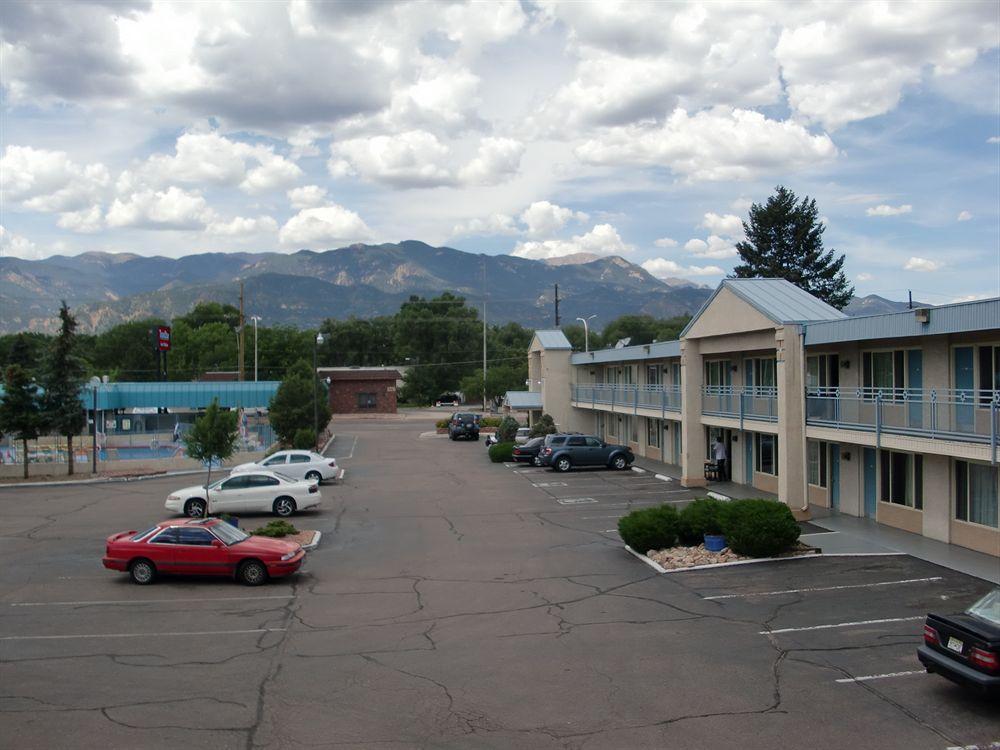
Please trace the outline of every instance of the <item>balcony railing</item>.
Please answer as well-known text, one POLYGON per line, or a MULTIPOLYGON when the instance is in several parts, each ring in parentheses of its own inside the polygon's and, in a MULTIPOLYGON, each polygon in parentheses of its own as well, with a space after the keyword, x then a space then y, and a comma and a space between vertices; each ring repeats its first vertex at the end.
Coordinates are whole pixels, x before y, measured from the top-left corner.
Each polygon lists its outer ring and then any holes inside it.
POLYGON ((593 406, 599 404, 635 409, 641 408, 663 411, 679 412, 681 407, 681 392, 679 386, 663 385, 599 384, 572 385, 573 402, 584 404, 589 403, 593 406))
POLYGON ((704 386, 702 390, 702 411, 703 415, 738 418, 741 422, 745 419, 773 422, 777 421, 777 389, 773 387, 755 386, 704 386))
POLYGON ((975 391, 971 389, 913 389, 836 388, 808 390, 806 396, 807 424, 872 432, 878 437, 883 433, 947 439, 990 444, 996 448, 1000 427, 1000 391, 975 391))

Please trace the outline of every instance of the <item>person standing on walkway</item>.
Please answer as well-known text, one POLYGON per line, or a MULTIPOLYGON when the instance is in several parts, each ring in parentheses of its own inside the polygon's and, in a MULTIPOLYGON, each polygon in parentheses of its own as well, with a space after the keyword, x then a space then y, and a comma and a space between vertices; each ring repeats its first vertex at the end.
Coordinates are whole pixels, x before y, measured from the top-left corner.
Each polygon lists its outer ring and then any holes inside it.
POLYGON ((728 473, 726 449, 721 437, 717 437, 713 449, 713 453, 716 464, 718 468, 718 477, 719 481, 728 481, 729 477, 728 473))

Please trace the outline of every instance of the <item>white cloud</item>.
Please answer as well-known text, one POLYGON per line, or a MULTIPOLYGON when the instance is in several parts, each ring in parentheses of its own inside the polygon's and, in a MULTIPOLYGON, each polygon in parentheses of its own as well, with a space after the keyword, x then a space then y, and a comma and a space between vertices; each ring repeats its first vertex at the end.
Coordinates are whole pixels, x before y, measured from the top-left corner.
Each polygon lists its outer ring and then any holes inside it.
POLYGON ((207 228, 208 232, 213 235, 234 237, 267 234, 272 234, 278 231, 278 224, 271 216, 263 216, 255 218, 235 217, 229 221, 216 220, 210 223, 207 228))
POLYGON ((721 276, 726 272, 718 266, 683 266, 672 260, 661 258, 655 258, 645 261, 640 266, 654 276, 661 279, 677 276, 721 276))
POLYGON ((705 240, 694 238, 685 243, 684 249, 697 257, 713 259, 721 259, 733 257, 738 255, 736 248, 727 240, 715 235, 711 235, 705 240))
POLYGON ((527 234, 532 237, 550 235, 561 229, 565 224, 571 220, 583 222, 588 220, 588 214, 581 212, 575 212, 571 209, 558 206, 547 201, 538 201, 533 203, 520 214, 520 219, 527 227, 527 234))
POLYGON ((576 149, 577 156, 585 163, 599 165, 615 165, 662 166, 690 180, 742 180, 770 172, 784 173, 825 163, 837 157, 836 147, 827 135, 813 135, 801 125, 790 120, 772 120, 755 111, 717 107, 690 115, 683 109, 676 109, 662 125, 632 125, 607 129, 597 137, 587 140, 576 149))
POLYGON ((987 139, 987 143, 992 144, 996 144, 1000 143, 1000 136, 992 136, 987 139))
POLYGON ((990 298, 990 296, 986 294, 967 294, 955 298, 951 300, 952 303, 956 303, 976 301, 990 298))
POLYGON ((24 236, 16 234, 6 229, 4 226, 0 225, 0 256, 4 256, 15 257, 27 260, 39 260, 47 254, 41 252, 34 243, 24 236))
POLYGON ((972 213, 967 210, 962 210, 958 215, 956 220, 959 222, 963 222, 971 220, 973 217, 972 213))
POLYGON ((742 213, 747 213, 754 203, 750 198, 742 197, 736 199, 730 204, 730 208, 735 211, 742 213))
POLYGON ((667 237, 663 237, 658 239, 654 241, 654 246, 662 248, 672 248, 677 246, 678 242, 671 238, 667 237))
POLYGON ((100 231, 103 227, 103 217, 101 205, 94 205, 88 209, 84 209, 79 211, 62 213, 57 221, 57 226, 79 233, 90 234, 100 231))
POLYGON ((872 274, 865 272, 861 272, 856 275, 856 280, 860 282, 865 282, 870 281, 874 278, 872 274))
POLYGON ((866 209, 866 215, 874 217, 888 217, 911 213, 912 211, 912 205, 906 204, 895 206, 884 204, 866 209))
POLYGON ((580 253, 589 253, 602 256, 627 254, 633 250, 632 246, 624 242, 614 227, 609 224, 594 225, 591 231, 568 240, 552 239, 553 240, 518 242, 511 254, 516 257, 544 260, 580 253))
POLYGON ((110 183, 110 176, 106 167, 102 164, 79 165, 70 160, 65 152, 36 149, 29 146, 7 146, 0 161, 0 200, 17 202, 30 210, 42 212, 62 212, 76 210, 94 203, 110 183))
POLYGON ((373 233, 358 214, 341 206, 333 204, 325 206, 304 209, 290 219, 279 231, 279 240, 282 245, 300 247, 319 247, 340 244, 349 244, 372 238, 373 233))
POLYGON ((720 215, 710 212, 705 214, 701 226, 709 230, 710 234, 741 240, 744 238, 744 233, 741 218, 732 214, 720 215))
POLYGON ((286 194, 289 199, 292 208, 299 209, 315 207, 321 205, 325 202, 327 193, 326 189, 316 185, 308 185, 289 190, 286 194))
POLYGON ((303 173, 298 165, 276 154, 269 152, 258 152, 256 157, 260 162, 259 166, 248 171, 245 178, 239 188, 253 195, 277 188, 283 187, 297 180, 303 173))
POLYGON ((513 217, 505 214, 495 213, 484 219, 474 219, 455 225, 451 233, 451 237, 470 236, 512 235, 520 233, 513 217))
POLYGON ((920 272, 931 272, 936 271, 943 267, 943 263, 918 257, 910 257, 903 267, 904 270, 920 272))
POLYGON ((451 174, 441 163, 449 156, 450 150, 431 132, 413 130, 391 136, 383 135, 367 138, 356 138, 331 143, 331 157, 327 164, 330 174, 336 178, 355 174, 365 180, 381 182, 400 187, 424 187, 446 185, 454 182, 451 174))
POLYGON ((135 227, 148 229, 187 230, 204 228, 215 216, 200 193, 184 191, 174 185, 163 191, 143 190, 134 193, 124 199, 116 199, 109 208, 106 217, 106 222, 109 227, 135 227))
POLYGON ((474 185, 494 185, 517 173, 525 148, 521 142, 508 138, 487 137, 481 140, 476 156, 458 172, 458 178, 462 183, 474 185))

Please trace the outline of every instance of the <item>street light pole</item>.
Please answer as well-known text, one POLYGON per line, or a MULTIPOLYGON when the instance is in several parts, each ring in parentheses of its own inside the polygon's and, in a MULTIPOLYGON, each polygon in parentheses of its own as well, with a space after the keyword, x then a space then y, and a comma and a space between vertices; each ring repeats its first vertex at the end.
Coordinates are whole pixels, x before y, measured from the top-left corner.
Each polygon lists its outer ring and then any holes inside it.
POLYGON ((589 352, 589 330, 588 321, 598 316, 595 314, 586 318, 578 317, 575 319, 582 322, 584 326, 585 330, 585 352, 589 352))
POLYGON ((314 369, 313 388, 314 426, 314 430, 317 434, 317 440, 319 431, 318 428, 318 368, 317 361, 318 347, 324 343, 324 339, 322 332, 318 332, 314 344, 313 371, 314 369))
POLYGON ((254 325, 254 381, 258 382, 258 348, 257 344, 258 340, 257 335, 257 324, 262 319, 261 316, 253 315, 251 319, 254 325))

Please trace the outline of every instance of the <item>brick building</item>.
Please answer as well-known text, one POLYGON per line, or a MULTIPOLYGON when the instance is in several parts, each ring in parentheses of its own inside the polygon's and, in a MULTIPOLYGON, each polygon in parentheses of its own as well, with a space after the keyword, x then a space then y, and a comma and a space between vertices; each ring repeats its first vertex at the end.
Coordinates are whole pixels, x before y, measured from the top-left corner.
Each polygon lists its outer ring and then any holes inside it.
POLYGON ((335 414, 374 413, 397 413, 397 383, 403 378, 396 369, 326 369, 320 368, 319 377, 329 379, 329 401, 331 412, 335 414))

